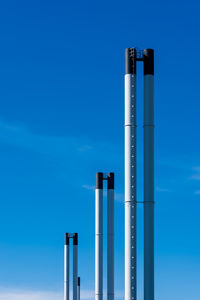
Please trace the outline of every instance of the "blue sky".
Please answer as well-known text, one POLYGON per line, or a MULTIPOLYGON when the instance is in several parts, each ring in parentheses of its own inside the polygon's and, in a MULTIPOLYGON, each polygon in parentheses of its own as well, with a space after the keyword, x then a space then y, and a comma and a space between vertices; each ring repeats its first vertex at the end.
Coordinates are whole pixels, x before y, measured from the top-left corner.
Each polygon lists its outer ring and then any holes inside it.
MULTIPOLYGON (((199 220, 200 200, 200 161, 199 118, 200 104, 199 75, 200 63, 199 14, 200 4, 196 1, 116 1, 37 1, 8 0, 0 2, 0 34, 1 38, 0 57, 0 185, 0 300, 36 299, 41 300, 59 300, 63 295, 63 244, 64 232, 79 232, 79 273, 81 277, 83 299, 94 299, 94 199, 95 171, 114 171, 116 177, 115 232, 115 257, 116 271, 115 275, 116 297, 123 300, 124 278, 124 208, 123 204, 124 180, 124 49, 132 46, 155 49, 155 175, 155 196, 156 299, 163 300, 188 299, 199 300, 200 257, 199 220)), ((138 199, 142 200, 142 65, 138 69, 138 199)), ((141 203, 138 207, 138 296, 142 297, 142 208, 141 203)))

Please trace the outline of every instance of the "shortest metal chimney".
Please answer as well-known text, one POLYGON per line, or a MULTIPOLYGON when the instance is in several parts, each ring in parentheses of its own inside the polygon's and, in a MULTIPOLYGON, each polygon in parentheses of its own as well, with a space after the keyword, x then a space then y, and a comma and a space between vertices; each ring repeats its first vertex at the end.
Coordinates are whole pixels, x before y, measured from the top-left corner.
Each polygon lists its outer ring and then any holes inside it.
POLYGON ((77 290, 77 300, 80 300, 80 277, 78 277, 78 281, 77 290))
POLYGON ((65 233, 65 237, 64 254, 64 300, 69 300, 69 233, 65 233))
POLYGON ((69 250, 70 244, 70 239, 73 239, 73 300, 77 300, 80 295, 80 277, 78 281, 78 233, 72 233, 74 234, 66 233, 65 232, 65 236, 64 255, 64 300, 69 300, 69 256, 70 248, 69 250), (79 290, 78 287, 78 282, 79 284, 79 290), (78 293, 78 289, 79 291, 79 296, 78 293))

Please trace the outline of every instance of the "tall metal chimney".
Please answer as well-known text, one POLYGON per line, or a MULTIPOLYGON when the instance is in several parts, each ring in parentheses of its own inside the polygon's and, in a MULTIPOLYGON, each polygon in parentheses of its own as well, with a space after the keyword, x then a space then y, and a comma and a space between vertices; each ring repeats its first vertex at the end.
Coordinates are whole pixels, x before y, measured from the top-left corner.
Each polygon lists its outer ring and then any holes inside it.
POLYGON ((103 300, 103 173, 99 172, 100 173, 96 173, 96 181, 95 200, 95 299, 98 300, 103 300))
POLYGON ((144 300, 154 300, 154 51, 151 49, 146 49, 143 51, 144 65, 144 300))
POLYGON ((128 48, 125 52, 125 300, 136 300, 137 290, 137 271, 136 264, 137 260, 136 255, 136 49, 132 48, 128 48))
POLYGON ((154 300, 154 51, 151 49, 146 49, 142 52, 132 48, 128 48, 125 52, 125 300, 136 300, 137 296, 137 263, 136 251, 137 253, 136 236, 137 231, 136 224, 136 206, 137 202, 136 195, 136 61, 143 61, 144 65, 144 300, 154 300))

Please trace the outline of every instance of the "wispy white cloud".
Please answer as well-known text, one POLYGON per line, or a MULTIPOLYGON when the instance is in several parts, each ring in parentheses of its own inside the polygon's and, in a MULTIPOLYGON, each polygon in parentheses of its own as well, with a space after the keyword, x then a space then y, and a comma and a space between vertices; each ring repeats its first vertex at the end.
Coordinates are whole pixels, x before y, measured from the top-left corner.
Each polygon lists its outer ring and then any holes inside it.
MULTIPOLYGON (((1 290, 0 293, 0 300, 28 300, 26 299, 33 300, 58 300, 63 299, 63 294, 59 292, 49 291, 37 291, 19 290, 5 291, 1 290)), ((87 300, 94 299, 94 292, 90 290, 82 290, 81 293, 81 298, 87 300)))
POLYGON ((0 300, 28 300, 26 299, 33 300, 58 300, 62 299, 62 294, 60 293, 53 292, 35 291, 26 291, 18 290, 15 290, 11 291, 0 291, 0 300))
POLYGON ((200 195, 200 190, 196 190, 194 193, 197 195, 200 195))
POLYGON ((100 164, 102 162, 104 163, 108 161, 110 163, 114 161, 119 161, 119 158, 121 158, 121 154, 117 146, 108 141, 94 141, 84 136, 77 137, 69 136, 55 136, 41 135, 31 132, 31 130, 22 124, 9 124, 4 121, 0 119, 0 142, 11 146, 16 147, 44 155, 49 158, 58 160, 62 162, 67 160, 67 163, 76 161, 77 162, 76 166, 80 168, 80 163, 86 162, 86 159, 90 158, 90 161, 95 160, 100 164))
POLYGON ((190 177, 188 178, 191 180, 198 180, 199 182, 200 178, 200 166, 195 166, 197 167, 193 167, 194 174, 190 177))
POLYGON ((95 190, 95 186, 89 185, 82 185, 82 189, 83 187, 84 189, 94 191, 95 190))
POLYGON ((41 135, 32 133, 29 129, 21 124, 19 125, 10 125, 0 119, 0 141, 5 143, 11 145, 21 148, 29 149, 29 150, 43 154, 49 155, 66 156, 66 153, 83 152, 91 150, 92 146, 89 145, 89 141, 85 138, 66 137, 48 136, 41 135))
POLYGON ((156 191, 161 192, 169 192, 170 190, 166 188, 164 188, 156 187, 156 191))
MULTIPOLYGON (((51 291, 37 291, 19 290, 15 290, 7 291, 9 290, 0 289, 0 300, 28 300, 26 299, 33 300, 59 300, 63 298, 63 293, 51 291)), ((81 299, 88 300, 93 299, 95 298, 94 291, 92 290, 81 290, 81 299)), ((123 291, 118 290, 120 291, 116 291, 116 298, 119 299, 123 298, 123 291)))
POLYGON ((88 151, 93 149, 93 147, 89 145, 85 145, 83 146, 78 148, 77 150, 81 152, 88 151))

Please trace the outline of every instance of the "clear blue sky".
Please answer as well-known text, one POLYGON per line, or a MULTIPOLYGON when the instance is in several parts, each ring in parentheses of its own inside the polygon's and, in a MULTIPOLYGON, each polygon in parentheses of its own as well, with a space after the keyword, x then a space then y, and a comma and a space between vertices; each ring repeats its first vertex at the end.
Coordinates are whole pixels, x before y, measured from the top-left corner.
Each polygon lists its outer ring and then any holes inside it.
MULTIPOLYGON (((32 296, 34 300, 57 300, 62 297, 63 285, 63 240, 65 231, 80 233, 79 261, 79 273, 82 279, 82 299, 93 299, 94 281, 94 190, 96 171, 114 171, 116 175, 116 218, 115 229, 116 297, 123 300, 124 278, 124 208, 123 202, 124 180, 124 51, 125 47, 155 48, 155 136, 156 204, 155 208, 156 266, 156 299, 163 300, 196 300, 200 299, 199 281, 200 275, 200 240, 199 236, 200 220, 200 156, 199 121, 200 101, 199 76, 200 64, 199 60, 200 46, 199 30, 200 24, 199 14, 200 6, 198 1, 97 1, 36 0, 32 1, 10 0, 0 2, 0 99, 0 256, 0 300, 24 300, 32 296)), ((142 65, 138 71, 138 200, 142 199, 142 65)), ((138 293, 142 296, 142 205, 138 209, 138 266, 139 270, 138 293)))

